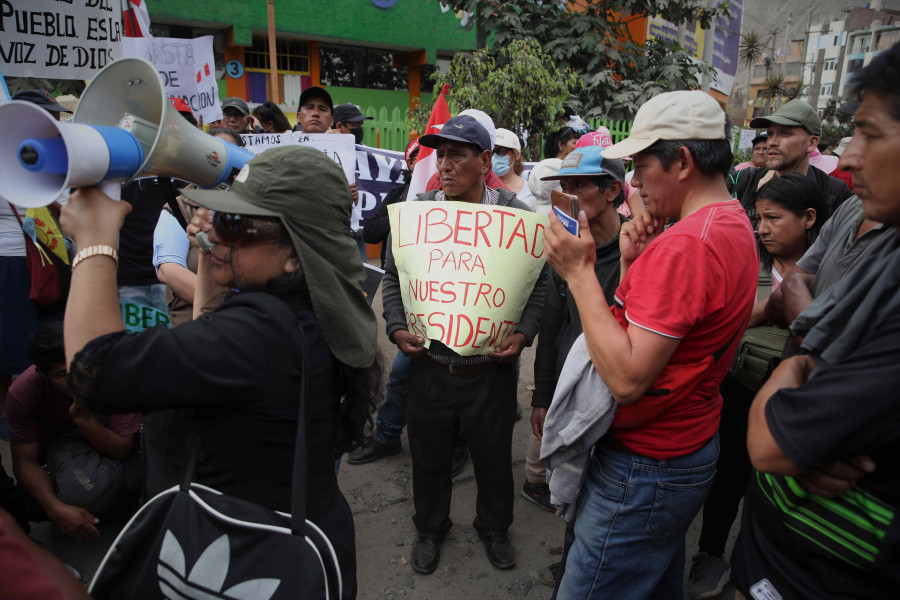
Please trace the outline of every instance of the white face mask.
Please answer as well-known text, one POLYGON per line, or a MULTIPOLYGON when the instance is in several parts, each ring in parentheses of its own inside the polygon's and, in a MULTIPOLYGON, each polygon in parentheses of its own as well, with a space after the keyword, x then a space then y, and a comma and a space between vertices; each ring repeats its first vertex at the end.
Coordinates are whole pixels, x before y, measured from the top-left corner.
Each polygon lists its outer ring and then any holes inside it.
POLYGON ((500 156, 496 154, 492 154, 492 167, 495 174, 502 176, 506 174, 510 169, 510 156, 500 156))

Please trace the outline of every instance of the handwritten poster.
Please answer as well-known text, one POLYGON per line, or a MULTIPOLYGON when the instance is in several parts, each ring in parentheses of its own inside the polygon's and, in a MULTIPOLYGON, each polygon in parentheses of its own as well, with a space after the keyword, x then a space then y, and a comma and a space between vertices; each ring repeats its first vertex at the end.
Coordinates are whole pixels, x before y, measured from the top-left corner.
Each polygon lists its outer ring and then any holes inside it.
POLYGON ((168 96, 182 98, 190 107, 196 119, 203 117, 204 122, 214 121, 218 113, 219 94, 215 74, 215 66, 213 50, 213 35, 190 39, 153 37, 135 38, 122 38, 122 56, 142 58, 153 64, 157 69, 168 96))
POLYGON ((115 0, 34 0, 22 1, 0 0, 0 61, 3 65, 3 75, 9 77, 31 77, 69 79, 90 79, 102 68, 119 56, 122 37, 120 3, 115 0))
POLYGON ((507 207, 479 205, 456 202, 401 202, 388 207, 391 224, 392 252, 397 266, 408 331, 425 339, 426 348, 436 339, 463 356, 486 354, 515 330, 531 292, 544 264, 543 233, 548 224, 546 216, 507 207))
POLYGON ((258 154, 269 148, 284 145, 306 145, 321 151, 340 166, 344 172, 349 183, 355 181, 356 159, 354 136, 347 134, 310 134, 299 132, 286 132, 273 134, 241 134, 246 149, 258 154))

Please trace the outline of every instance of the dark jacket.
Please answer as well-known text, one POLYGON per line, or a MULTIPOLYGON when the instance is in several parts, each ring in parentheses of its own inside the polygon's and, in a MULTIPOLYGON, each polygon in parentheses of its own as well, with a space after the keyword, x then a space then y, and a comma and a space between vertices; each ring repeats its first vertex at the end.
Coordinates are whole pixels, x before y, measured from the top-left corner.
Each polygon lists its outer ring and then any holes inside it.
POLYGON ((365 221, 363 232, 363 237, 366 243, 373 244, 381 243, 381 265, 384 269, 387 242, 390 231, 390 221, 388 213, 388 207, 395 203, 404 201, 408 192, 410 182, 408 181, 403 185, 392 189, 387 194, 381 203, 370 217, 365 221))
MULTIPOLYGON (((551 403, 560 373, 570 350, 573 344, 583 330, 575 301, 570 293, 566 281, 553 269, 549 267, 544 305, 540 325, 540 334, 535 356, 534 371, 535 388, 531 403, 532 407, 549 408, 551 403)), ((603 291, 607 304, 611 306, 620 280, 620 253, 618 236, 609 242, 598 247, 594 270, 603 291)))
MULTIPOLYGON (((755 205, 758 195, 758 188, 759 182, 770 170, 765 167, 747 168, 738 172, 736 181, 732 183, 731 177, 726 180, 731 195, 739 200, 753 223, 757 222, 755 205)), ((840 179, 832 177, 814 166, 808 166, 807 176, 813 179, 825 198, 829 211, 825 217, 829 218, 835 212, 842 202, 851 196, 851 191, 845 182, 840 179)))

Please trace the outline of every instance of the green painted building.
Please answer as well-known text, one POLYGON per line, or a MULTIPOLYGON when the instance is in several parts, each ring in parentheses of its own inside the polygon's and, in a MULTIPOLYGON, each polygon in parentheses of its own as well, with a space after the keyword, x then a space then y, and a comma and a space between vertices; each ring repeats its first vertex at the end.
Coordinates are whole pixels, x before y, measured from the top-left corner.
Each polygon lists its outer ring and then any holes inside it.
POLYGON ((474 49, 476 44, 474 28, 465 28, 468 16, 455 13, 437 0, 273 0, 279 92, 273 95, 270 80, 267 0, 225 0, 194 2, 183 0, 145 0, 152 23, 151 31, 155 36, 185 38, 214 35, 216 64, 221 96, 240 96, 253 103, 270 99, 290 108, 296 106, 301 90, 314 85, 325 87, 332 95, 335 103, 352 102, 363 107, 385 108, 388 116, 403 115, 423 97, 428 98, 432 92, 430 77, 439 61, 450 59, 456 51, 474 49))

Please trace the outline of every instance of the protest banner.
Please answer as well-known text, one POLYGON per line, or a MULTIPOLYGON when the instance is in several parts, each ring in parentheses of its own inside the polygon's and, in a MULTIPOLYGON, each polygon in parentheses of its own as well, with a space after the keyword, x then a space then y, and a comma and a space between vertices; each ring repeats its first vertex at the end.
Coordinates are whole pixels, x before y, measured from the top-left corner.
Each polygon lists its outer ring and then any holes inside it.
POLYGON ((247 150, 258 154, 270 148, 282 145, 306 145, 321 151, 341 167, 348 181, 354 181, 356 160, 354 137, 349 134, 310 134, 299 132, 271 133, 254 134, 241 134, 247 150))
POLYGON ((0 0, 0 61, 4 66, 4 75, 8 77, 30 77, 72 79, 90 79, 102 68, 119 56, 121 39, 121 8, 116 0, 30 0, 23 2, 0 0))
POLYGON ((743 150, 747 149, 752 148, 752 141, 757 135, 757 131, 752 129, 741 129, 738 147, 739 150, 743 150))
POLYGON ((404 180, 402 171, 405 167, 404 153, 400 152, 367 147, 362 145, 356 145, 356 181, 359 194, 358 204, 351 216, 351 228, 355 230, 362 228, 364 223, 374 212, 391 190, 404 184, 404 180))
POLYGON ((215 120, 219 98, 219 93, 215 75, 215 64, 213 50, 213 36, 205 36, 193 39, 153 37, 126 37, 122 39, 122 56, 142 58, 153 64, 157 69, 168 96, 183 98, 198 121, 202 117, 205 123, 215 120))
POLYGON ((548 224, 546 216, 507 207, 451 202, 401 202, 388 207, 391 226, 392 252, 398 272, 408 331, 425 339, 425 346, 429 348, 431 340, 439 341, 463 356, 491 353, 500 341, 514 332, 544 263, 543 233, 548 224))

